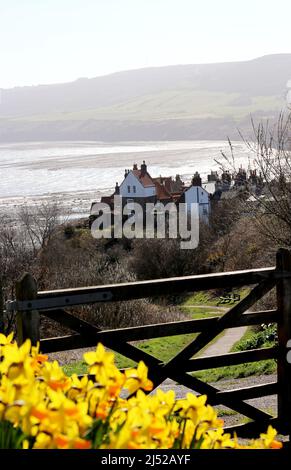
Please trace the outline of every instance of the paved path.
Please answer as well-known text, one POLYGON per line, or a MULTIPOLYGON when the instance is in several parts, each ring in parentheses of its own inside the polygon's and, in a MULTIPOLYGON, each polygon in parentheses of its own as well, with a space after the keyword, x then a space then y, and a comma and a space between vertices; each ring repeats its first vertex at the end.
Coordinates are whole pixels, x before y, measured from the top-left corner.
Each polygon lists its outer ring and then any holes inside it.
MULTIPOLYGON (((217 340, 204 349, 201 354, 197 354, 201 357, 210 356, 215 356, 224 354, 228 353, 236 342, 240 340, 247 330, 247 327, 239 327, 235 328, 232 328, 224 331, 224 334, 220 336, 217 340)), ((226 312, 229 308, 224 307, 220 306, 198 305, 188 305, 185 307, 193 308, 212 309, 217 311, 209 312, 209 314, 214 313, 218 313, 217 310, 222 313, 226 312)))
POLYGON ((240 340, 247 330, 247 327, 236 327, 238 328, 233 328, 225 330, 224 334, 217 339, 218 340, 211 344, 201 353, 200 357, 209 356, 216 356, 228 353, 232 347, 236 342, 240 340))

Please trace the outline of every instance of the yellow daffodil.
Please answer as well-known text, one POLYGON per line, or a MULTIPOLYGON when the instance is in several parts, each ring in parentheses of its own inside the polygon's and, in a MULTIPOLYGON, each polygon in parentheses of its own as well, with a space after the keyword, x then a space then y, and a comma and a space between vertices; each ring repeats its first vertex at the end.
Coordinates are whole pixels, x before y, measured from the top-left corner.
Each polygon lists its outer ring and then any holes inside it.
POLYGON ((0 333, 0 346, 5 346, 11 344, 11 343, 13 339, 13 333, 11 333, 7 336, 3 335, 5 334, 0 333))
POLYGON ((149 380, 147 376, 148 372, 148 369, 142 360, 138 365, 137 369, 133 369, 125 370, 125 374, 126 378, 125 387, 131 394, 135 392, 139 389, 142 389, 146 391, 151 391, 153 387, 153 383, 149 380))
POLYGON ((152 390, 153 384, 148 378, 148 369, 144 363, 140 362, 136 369, 130 369, 122 373, 114 366, 114 354, 105 350, 102 344, 98 344, 96 351, 85 353, 84 357, 90 373, 95 375, 95 383, 86 376, 80 378, 75 375, 67 376, 57 361, 49 362, 47 356, 39 352, 39 345, 32 347, 29 340, 19 347, 11 334, 7 337, 0 333, 0 422, 7 422, 11 429, 21 434, 23 438, 20 445, 24 449, 87 449, 91 448, 128 449, 156 449, 187 448, 217 449, 228 448, 279 449, 283 444, 276 440, 276 430, 269 426, 267 432, 247 444, 241 444, 236 437, 224 432, 222 420, 218 419, 216 410, 206 403, 207 397, 188 393, 185 399, 176 400, 174 391, 163 392, 159 389, 151 395, 146 393, 152 390), (127 389, 130 395, 126 400, 123 395, 127 389))
POLYGON ((46 384, 54 391, 60 390, 64 390, 64 391, 68 389, 70 385, 70 380, 65 374, 62 369, 56 361, 51 362, 53 363, 45 362, 41 370, 41 375, 46 384))
POLYGON ((108 368, 114 367, 114 353, 106 351, 103 345, 100 342, 97 347, 95 352, 88 352, 84 354, 84 358, 85 362, 89 365, 89 373, 94 374, 97 382, 104 383, 108 376, 108 368))

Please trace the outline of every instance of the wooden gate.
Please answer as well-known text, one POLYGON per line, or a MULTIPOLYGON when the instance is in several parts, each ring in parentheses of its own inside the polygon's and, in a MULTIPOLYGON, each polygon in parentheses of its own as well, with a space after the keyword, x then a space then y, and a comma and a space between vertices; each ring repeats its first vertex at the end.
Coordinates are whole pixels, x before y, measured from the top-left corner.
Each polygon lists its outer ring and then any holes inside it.
POLYGON ((52 291, 38 292, 34 279, 28 274, 24 275, 17 285, 17 298, 9 307, 17 311, 18 331, 18 339, 20 343, 29 337, 35 344, 39 339, 39 313, 73 330, 76 334, 60 337, 40 340, 41 350, 45 352, 60 351, 92 346, 96 346, 98 342, 136 362, 143 360, 149 368, 149 377, 157 388, 167 377, 201 394, 207 394, 209 403, 213 405, 224 405, 249 418, 251 422, 227 429, 236 431, 240 436, 250 436, 266 429, 267 424, 271 424, 281 433, 290 435, 291 409, 291 365, 287 361, 287 343, 291 336, 291 254, 286 250, 282 249, 277 252, 277 262, 276 267, 242 271, 137 282, 52 291), (240 287, 253 286, 248 295, 219 318, 215 317, 111 330, 101 330, 68 312, 68 308, 78 305, 127 300, 215 289, 240 287), (191 372, 264 360, 273 358, 277 360, 277 381, 270 383, 232 390, 223 391, 193 376, 191 372), (278 324, 278 343, 276 347, 258 349, 207 357, 196 357, 199 352, 203 348, 225 329, 273 322, 278 324), (175 356, 165 363, 135 346, 131 342, 155 338, 185 334, 200 333, 175 356), (278 412, 277 418, 245 401, 251 399, 274 394, 278 395, 278 412), (277 291, 277 308, 273 310, 254 312, 248 310, 275 286, 277 291))

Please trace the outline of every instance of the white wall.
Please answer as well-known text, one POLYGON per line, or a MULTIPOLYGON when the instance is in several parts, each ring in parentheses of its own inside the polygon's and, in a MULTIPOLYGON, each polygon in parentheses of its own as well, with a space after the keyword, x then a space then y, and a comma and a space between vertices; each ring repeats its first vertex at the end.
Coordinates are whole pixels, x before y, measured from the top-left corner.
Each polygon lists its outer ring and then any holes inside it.
POLYGON ((190 212, 190 205, 193 203, 199 204, 199 212, 200 218, 205 219, 203 220, 208 221, 208 219, 210 211, 210 206, 209 193, 204 189, 198 186, 191 186, 190 188, 185 191, 185 203, 187 204, 187 208, 190 212))
POLYGON ((155 196, 156 192, 155 186, 151 187, 143 187, 143 186, 136 176, 130 171, 120 186, 120 195, 123 197, 132 198, 139 197, 137 198, 155 196), (133 187, 134 186, 136 187, 136 191, 134 194, 133 187), (128 191, 128 186, 130 187, 130 191, 128 191))

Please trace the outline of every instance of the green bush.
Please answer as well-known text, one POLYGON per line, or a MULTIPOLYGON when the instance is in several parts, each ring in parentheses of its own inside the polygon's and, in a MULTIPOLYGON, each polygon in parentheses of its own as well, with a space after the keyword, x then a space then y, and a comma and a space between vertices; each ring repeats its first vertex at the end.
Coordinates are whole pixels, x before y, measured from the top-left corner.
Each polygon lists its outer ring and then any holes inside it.
POLYGON ((276 343, 277 339, 277 328, 276 324, 270 324, 266 325, 264 324, 260 326, 260 331, 256 332, 249 333, 242 339, 237 343, 233 349, 235 351, 242 351, 256 349, 264 347, 271 347, 276 343))

